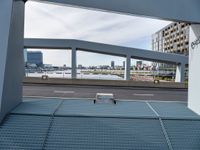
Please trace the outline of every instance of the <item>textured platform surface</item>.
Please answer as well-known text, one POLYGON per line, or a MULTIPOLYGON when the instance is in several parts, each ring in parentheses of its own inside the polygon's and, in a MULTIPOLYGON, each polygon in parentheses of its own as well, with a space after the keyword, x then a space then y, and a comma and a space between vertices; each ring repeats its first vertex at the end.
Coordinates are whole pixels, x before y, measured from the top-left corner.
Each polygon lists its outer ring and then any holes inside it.
POLYGON ((177 102, 142 102, 136 101, 130 102, 122 101, 118 101, 117 105, 111 104, 94 104, 93 101, 85 99, 76 100, 46 99, 28 99, 13 110, 0 127, 0 149, 7 150, 80 150, 130 150, 200 150, 200 117, 187 108, 186 104, 177 102))
POLYGON ((187 108, 187 104, 186 103, 176 102, 149 102, 150 104, 155 110, 162 118, 178 118, 176 119, 184 118, 182 119, 187 118, 199 118, 199 116, 187 108))
POLYGON ((146 103, 142 102, 125 102, 119 101, 116 105, 114 104, 108 104, 104 103, 100 104, 94 104, 93 101, 89 100, 66 100, 68 101, 64 101, 63 103, 55 114, 55 115, 64 116, 87 116, 106 117, 142 117, 140 116, 147 117, 156 117, 155 113, 150 109, 146 103))

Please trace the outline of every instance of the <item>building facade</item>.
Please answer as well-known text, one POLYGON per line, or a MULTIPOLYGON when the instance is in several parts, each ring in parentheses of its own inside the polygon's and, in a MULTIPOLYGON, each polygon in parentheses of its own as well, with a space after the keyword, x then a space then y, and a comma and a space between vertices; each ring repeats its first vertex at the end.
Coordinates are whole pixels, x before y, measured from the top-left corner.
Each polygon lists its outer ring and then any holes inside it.
POLYGON ((38 66, 42 66, 43 64, 43 53, 40 51, 28 51, 27 54, 27 63, 30 64, 34 64, 38 66))
POLYGON ((115 67, 115 62, 113 61, 111 61, 111 68, 114 69, 115 67))
POLYGON ((124 61, 123 61, 123 68, 124 70, 126 66, 126 62, 124 61))
POLYGON ((27 49, 24 49, 24 62, 26 65, 27 61, 27 49))
MULTIPOLYGON (((187 23, 174 22, 176 23, 172 23, 152 35, 152 50, 160 52, 171 53, 182 54, 188 56, 189 54, 189 26, 191 26, 187 23)), ((163 65, 164 67, 164 64, 161 64, 158 66, 163 65)), ((170 64, 169 66, 171 66, 170 64)))

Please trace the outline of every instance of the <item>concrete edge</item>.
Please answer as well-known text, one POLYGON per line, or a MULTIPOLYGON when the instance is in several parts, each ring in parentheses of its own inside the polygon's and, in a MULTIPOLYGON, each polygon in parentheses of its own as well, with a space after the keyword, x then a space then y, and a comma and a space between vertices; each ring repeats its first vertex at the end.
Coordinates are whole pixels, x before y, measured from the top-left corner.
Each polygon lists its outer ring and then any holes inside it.
POLYGON ((40 78, 32 77, 27 77, 23 79, 23 84, 36 84, 55 85, 69 85, 88 86, 104 86, 125 87, 129 87, 154 88, 162 88, 181 89, 187 89, 187 85, 184 83, 179 83, 165 82, 161 82, 158 84, 156 84, 152 82, 134 81, 112 80, 103 80, 85 79, 67 79, 51 78, 44 80, 40 78))

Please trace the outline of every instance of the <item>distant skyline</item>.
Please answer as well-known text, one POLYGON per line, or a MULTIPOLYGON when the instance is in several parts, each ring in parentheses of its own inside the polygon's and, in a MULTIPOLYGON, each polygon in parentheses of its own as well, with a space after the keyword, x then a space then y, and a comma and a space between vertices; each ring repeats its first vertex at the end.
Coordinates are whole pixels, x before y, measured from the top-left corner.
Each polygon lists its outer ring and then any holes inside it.
MULTIPOLYGON (((119 45, 130 47, 141 48, 151 50, 151 35, 172 22, 154 19, 133 16, 123 15, 105 12, 82 9, 50 4, 28 1, 26 4, 25 29, 25 38, 48 38, 71 39, 78 39, 82 40, 98 42, 110 44, 119 45)), ((104 55, 84 52, 78 52, 78 60, 77 64, 81 64, 85 66, 100 65, 110 65, 111 60, 115 61, 115 65, 122 65, 125 59, 123 58, 104 55)), ((44 55, 44 64, 52 64, 56 65, 61 66, 65 64, 70 67, 71 64, 70 51, 64 51, 56 50, 54 51, 51 50, 47 51, 42 51, 44 55)), ((134 60, 132 63, 134 64, 134 60)))

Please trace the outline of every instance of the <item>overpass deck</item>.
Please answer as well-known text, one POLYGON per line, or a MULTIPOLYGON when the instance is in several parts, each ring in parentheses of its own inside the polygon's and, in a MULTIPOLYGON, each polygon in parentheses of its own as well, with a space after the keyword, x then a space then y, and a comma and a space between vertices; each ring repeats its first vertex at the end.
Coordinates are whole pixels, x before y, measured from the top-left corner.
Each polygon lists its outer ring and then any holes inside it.
POLYGON ((12 149, 16 150, 21 149, 43 149, 47 150, 56 149, 60 150, 65 149, 78 150, 99 149, 112 150, 116 149, 123 150, 121 149, 156 150, 173 150, 186 149, 199 150, 200 148, 199 140, 200 130, 200 117, 188 109, 184 103, 178 102, 152 102, 148 101, 144 102, 132 101, 133 102, 117 101, 117 105, 111 104, 93 104, 93 101, 85 99, 76 100, 46 99, 25 99, 25 101, 13 110, 8 116, 0 127, 0 149, 12 149))

